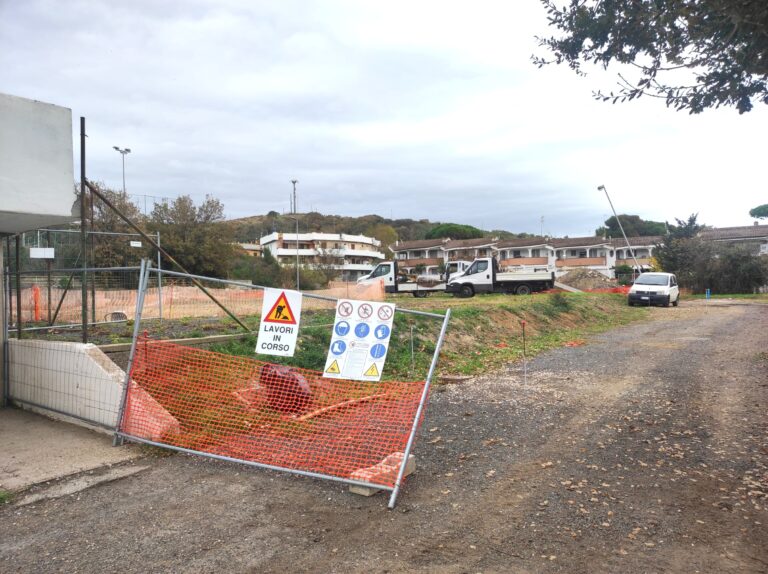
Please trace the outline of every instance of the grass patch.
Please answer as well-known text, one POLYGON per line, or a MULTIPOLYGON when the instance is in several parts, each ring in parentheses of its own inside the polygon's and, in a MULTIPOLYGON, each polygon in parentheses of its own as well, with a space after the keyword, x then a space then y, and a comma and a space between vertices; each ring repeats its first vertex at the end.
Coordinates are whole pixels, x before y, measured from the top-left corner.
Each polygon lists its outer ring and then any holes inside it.
MULTIPOLYGON (((624 294, 557 293, 529 296, 487 295, 466 299, 438 296, 423 300, 399 298, 395 302, 403 307, 441 313, 451 307, 452 315, 438 368, 438 374, 473 375, 498 369, 507 363, 521 360, 523 352, 521 320, 526 320, 526 352, 529 357, 549 349, 569 344, 579 344, 592 335, 648 317, 648 309, 640 307, 627 307, 624 294)), ((426 377, 441 325, 439 320, 397 312, 383 375, 383 380, 422 380, 426 377)), ((272 362, 322 371, 327 356, 334 316, 333 310, 307 312, 303 314, 296 355, 290 358, 255 355, 256 336, 211 346, 211 350, 237 355, 248 356, 272 362)))
POLYGON ((13 498, 13 493, 10 492, 3 489, 0 489, 0 504, 6 504, 11 502, 13 498))

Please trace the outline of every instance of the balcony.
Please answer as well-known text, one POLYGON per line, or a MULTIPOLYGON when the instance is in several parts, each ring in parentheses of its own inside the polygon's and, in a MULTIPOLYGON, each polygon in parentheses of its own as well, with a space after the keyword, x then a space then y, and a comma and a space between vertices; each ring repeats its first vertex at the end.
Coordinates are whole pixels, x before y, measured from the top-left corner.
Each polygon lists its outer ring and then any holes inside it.
POLYGON ((442 259, 438 258, 418 258, 416 259, 398 259, 397 261, 399 266, 406 267, 415 267, 421 265, 426 267, 431 266, 436 266, 442 263, 442 259))
MULTIPOLYGON (((631 267, 635 267, 635 261, 631 258, 626 259, 616 259, 616 266, 623 265, 627 265, 631 267)), ((647 267, 651 265, 651 259, 646 257, 646 258, 637 257, 637 263, 642 267, 647 267)))
POLYGON ((588 258, 572 258, 560 259, 556 261, 556 265, 558 268, 569 267, 577 267, 600 266, 605 266, 607 265, 605 257, 594 257, 588 258))
POLYGON ((527 266, 532 265, 548 265, 548 257, 525 257, 523 258, 514 258, 501 260, 499 263, 501 267, 527 266))

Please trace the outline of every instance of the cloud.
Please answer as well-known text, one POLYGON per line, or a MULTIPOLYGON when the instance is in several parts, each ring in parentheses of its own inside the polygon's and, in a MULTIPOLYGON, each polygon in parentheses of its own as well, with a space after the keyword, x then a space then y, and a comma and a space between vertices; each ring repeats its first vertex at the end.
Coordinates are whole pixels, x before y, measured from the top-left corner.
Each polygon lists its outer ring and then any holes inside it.
POLYGON ((287 209, 291 178, 299 179, 299 208, 349 215, 369 214, 467 223, 490 229, 539 232, 543 215, 547 233, 576 236, 592 233, 610 211, 597 185, 606 184, 619 211, 664 221, 699 211, 701 221, 718 225, 749 224, 748 209, 765 202, 761 157, 768 116, 763 108, 742 117, 732 110, 715 110, 696 117, 679 114, 651 100, 613 106, 592 100, 591 91, 613 83, 616 72, 596 70, 583 79, 560 67, 536 69, 528 58, 537 49, 534 34, 547 34, 544 11, 537 2, 355 2, 138 1, 129 3, 33 0, 0 5, 0 91, 72 107, 74 116, 88 117, 88 176, 118 188, 122 184, 120 159, 113 144, 134 150, 125 160, 128 192, 163 198, 189 194, 198 200, 210 193, 220 198, 232 218, 287 209))

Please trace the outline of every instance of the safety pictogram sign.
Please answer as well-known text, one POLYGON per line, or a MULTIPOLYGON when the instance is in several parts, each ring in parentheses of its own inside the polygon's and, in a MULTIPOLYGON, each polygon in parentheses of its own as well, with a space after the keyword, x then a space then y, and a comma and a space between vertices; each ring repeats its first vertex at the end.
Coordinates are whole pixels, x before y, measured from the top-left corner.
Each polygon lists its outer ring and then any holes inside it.
POLYGON ((379 381, 383 370, 393 324, 395 307, 391 304, 348 300, 340 300, 337 304, 333 331, 323 376, 333 378, 341 378, 368 381, 379 381))
POLYGON ((302 301, 302 294, 297 291, 265 288, 262 309, 262 315, 255 352, 261 354, 284 356, 293 356, 296 348, 300 320, 302 301))
POLYGON ((327 367, 325 371, 326 373, 335 374, 340 374, 340 369, 337 360, 333 360, 333 362, 327 367))
POLYGON ((368 368, 364 374, 364 376, 377 377, 379 377, 380 374, 379 369, 376 363, 372 363, 370 367, 368 368))
POLYGON ((295 324, 297 323, 290 305, 287 299, 285 291, 282 291, 268 313, 264 316, 263 321, 287 324, 295 324))

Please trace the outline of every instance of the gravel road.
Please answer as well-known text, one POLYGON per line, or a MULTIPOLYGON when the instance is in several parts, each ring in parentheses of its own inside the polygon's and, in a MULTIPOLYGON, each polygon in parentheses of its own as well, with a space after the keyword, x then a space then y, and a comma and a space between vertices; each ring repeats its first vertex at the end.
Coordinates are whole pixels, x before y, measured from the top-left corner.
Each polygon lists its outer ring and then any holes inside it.
POLYGON ((652 320, 616 330, 579 346, 551 351, 529 362, 525 379, 520 365, 467 382, 435 389, 416 449, 418 471, 408 480, 395 511, 386 510, 386 496, 357 497, 338 485, 182 455, 149 459, 150 470, 70 496, 25 507, 6 505, 0 509, 0 572, 469 572, 768 572, 768 305, 685 303, 678 308, 648 310, 652 320))

